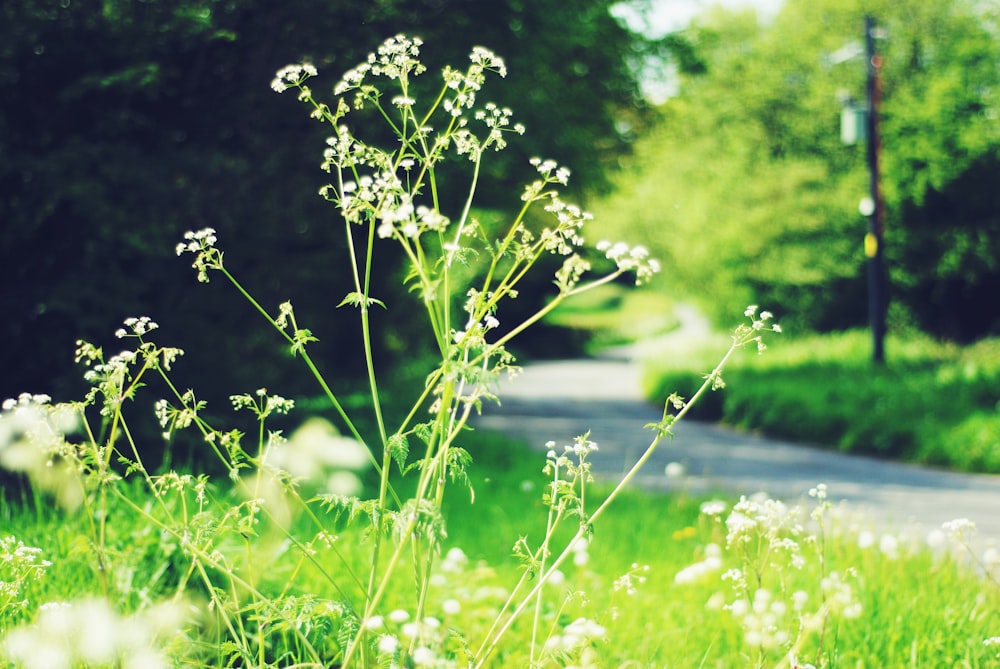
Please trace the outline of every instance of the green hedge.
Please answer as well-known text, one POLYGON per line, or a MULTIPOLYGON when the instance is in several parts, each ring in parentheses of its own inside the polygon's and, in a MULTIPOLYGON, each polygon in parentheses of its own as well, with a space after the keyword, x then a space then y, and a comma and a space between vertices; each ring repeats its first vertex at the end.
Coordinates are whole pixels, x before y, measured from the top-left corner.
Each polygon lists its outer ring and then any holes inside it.
MULTIPOLYGON (((695 418, 714 420, 777 437, 854 452, 945 466, 968 471, 1000 472, 1000 339, 991 339, 966 347, 938 343, 923 336, 890 337, 887 341, 887 365, 878 368, 870 362, 871 343, 865 331, 852 332, 797 338, 773 338, 769 350, 759 357, 750 351, 736 358, 723 376, 727 387, 713 394, 695 410, 695 418)), ((689 396, 712 365, 715 346, 648 363, 646 371, 647 396, 658 399, 674 391, 689 396)))

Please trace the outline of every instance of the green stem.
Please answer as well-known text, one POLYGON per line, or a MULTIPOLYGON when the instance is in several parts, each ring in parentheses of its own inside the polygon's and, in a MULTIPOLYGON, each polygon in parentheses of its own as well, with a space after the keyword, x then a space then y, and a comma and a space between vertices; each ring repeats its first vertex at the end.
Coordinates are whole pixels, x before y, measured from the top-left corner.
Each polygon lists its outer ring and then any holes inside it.
POLYGON ((620 269, 602 278, 570 290, 559 293, 544 307, 493 343, 490 349, 491 353, 508 342, 552 311, 567 298, 590 290, 613 281, 623 274, 620 269))
MULTIPOLYGON (((320 656, 309 640, 275 603, 261 593, 249 580, 241 578, 225 564, 220 563, 213 558, 211 551, 207 551, 193 544, 185 534, 159 520, 120 491, 115 490, 116 497, 136 513, 161 530, 169 534, 179 542, 183 551, 192 557, 198 571, 204 581, 208 592, 215 593, 215 587, 204 568, 204 564, 223 574, 230 580, 232 588, 238 586, 250 593, 253 598, 263 603, 279 618, 288 625, 290 631, 309 651, 314 658, 320 656)), ((225 611, 225 604, 218 600, 216 609, 221 612, 225 611)), ((241 638, 238 632, 230 628, 233 639, 241 638)), ((238 600, 235 591, 233 593, 234 601, 238 600)))
MULTIPOLYGON (((357 441, 365 446, 368 451, 370 461, 381 476, 382 470, 382 465, 375 457, 374 453, 351 419, 304 347, 300 347, 298 351, 307 367, 342 420, 350 433, 357 441)), ((270 315, 227 269, 220 265, 219 269, 230 282, 244 297, 281 335, 290 345, 295 343, 295 339, 281 328, 270 315)), ((399 504, 399 497, 390 485, 390 492, 394 500, 399 504)))
MULTIPOLYGON (((443 458, 452 437, 442 440, 441 431, 454 391, 453 382, 446 382, 442 393, 440 408, 435 423, 436 427, 428 445, 424 460, 426 464, 423 468, 414 497, 414 503, 419 505, 419 500, 426 499, 430 482, 435 478, 434 473, 436 467, 443 458)), ((390 577, 395 572, 400 560, 413 536, 419 518, 418 505, 399 536, 396 547, 389 558, 377 587, 366 599, 365 608, 362 623, 369 618, 374 612, 384 596, 390 582, 390 577)), ((349 643, 342 661, 342 666, 349 667, 351 658, 358 649, 366 631, 362 628, 349 643)))
MULTIPOLYGON (((480 669, 495 650, 500 640, 550 579, 555 570, 559 568, 571 553, 573 545, 586 534, 588 530, 633 479, 652 456, 663 437, 670 433, 661 429, 641 456, 614 488, 601 504, 580 527, 561 553, 539 579, 535 585, 492 638, 484 651, 478 652, 471 669, 480 669)), ((710 389, 726 363, 736 349, 742 346, 746 342, 734 341, 729 350, 693 396, 678 412, 670 424, 675 424, 681 420, 704 393, 710 389)))

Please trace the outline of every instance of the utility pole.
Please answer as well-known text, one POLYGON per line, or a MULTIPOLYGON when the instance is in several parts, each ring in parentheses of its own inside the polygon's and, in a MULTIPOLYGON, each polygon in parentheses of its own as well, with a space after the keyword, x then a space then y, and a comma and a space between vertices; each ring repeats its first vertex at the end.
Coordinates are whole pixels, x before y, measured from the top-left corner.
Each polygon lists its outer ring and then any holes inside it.
POLYGON ((870 179, 870 202, 867 208, 868 232, 865 238, 865 252, 868 259, 869 319, 873 342, 873 360, 876 365, 883 365, 885 360, 884 343, 886 328, 887 294, 884 261, 884 205, 879 186, 879 160, 880 140, 878 132, 878 107, 880 90, 879 71, 882 64, 881 59, 875 48, 874 19, 867 15, 864 22, 865 34, 867 79, 866 86, 867 108, 867 157, 870 179))

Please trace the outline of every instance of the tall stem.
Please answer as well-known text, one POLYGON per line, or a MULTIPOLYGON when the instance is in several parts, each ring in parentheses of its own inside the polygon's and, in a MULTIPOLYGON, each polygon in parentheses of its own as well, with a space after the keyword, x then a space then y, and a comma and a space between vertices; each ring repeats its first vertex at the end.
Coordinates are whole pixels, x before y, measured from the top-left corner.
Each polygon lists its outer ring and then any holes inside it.
MULTIPOLYGON (((496 633, 483 652, 477 653, 472 669, 481 669, 495 650, 501 639, 539 593, 544 586, 572 552, 574 544, 586 535, 587 531, 629 484, 652 456, 663 437, 670 433, 667 429, 661 428, 642 455, 618 483, 602 503, 579 529, 560 554, 537 581, 535 585, 496 633)), ((719 363, 694 395, 678 412, 670 423, 675 424, 683 418, 702 395, 710 389, 720 375, 724 366, 735 350, 745 343, 735 339, 733 344, 719 363)))

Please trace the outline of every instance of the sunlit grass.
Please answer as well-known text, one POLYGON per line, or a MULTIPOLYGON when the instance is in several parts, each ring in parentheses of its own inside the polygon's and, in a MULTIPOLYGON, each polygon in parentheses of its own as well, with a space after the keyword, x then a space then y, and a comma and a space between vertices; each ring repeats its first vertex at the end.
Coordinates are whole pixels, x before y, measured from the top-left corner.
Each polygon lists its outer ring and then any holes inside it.
POLYGON ((630 343, 658 336, 671 331, 679 325, 674 312, 672 299, 666 292, 649 289, 638 289, 618 284, 608 284, 557 307, 546 319, 551 324, 570 329, 585 331, 588 336, 588 351, 595 352, 610 346, 630 343))
MULTIPOLYGON (((1000 472, 1000 339, 985 340, 967 348, 941 343, 920 335, 890 336, 887 341, 887 365, 878 368, 871 361, 871 343, 867 332, 855 331, 835 334, 804 336, 783 335, 770 340, 765 355, 745 354, 734 359, 724 377, 728 386, 699 405, 699 416, 781 437, 832 446, 844 451, 861 452, 976 471, 1000 472)), ((667 391, 689 392, 711 366, 716 347, 708 346, 682 352, 673 351, 649 360, 645 376, 648 395, 658 397, 667 391)))
MULTIPOLYGON (((602 667, 695 667, 784 666, 781 649, 759 650, 746 642, 746 629, 721 603, 734 601, 733 585, 721 578, 725 570, 742 565, 735 550, 726 550, 726 527, 719 518, 700 515, 701 499, 682 494, 665 495, 634 490, 621 497, 595 527, 584 556, 563 568, 565 580, 548 585, 542 611, 543 629, 557 630, 583 617, 603 627, 604 637, 592 641, 590 659, 602 667), (674 582, 679 571, 710 554, 712 543, 722 549, 720 565, 692 581, 674 582), (628 589, 618 580, 629 573, 635 578, 628 589)), ((800 661, 827 667, 885 666, 902 667, 954 666, 995 667, 996 653, 982 642, 1000 631, 1000 588, 970 567, 963 553, 899 531, 885 538, 864 519, 831 508, 824 517, 823 534, 803 515, 806 532, 797 539, 806 558, 800 570, 776 562, 764 569, 764 584, 786 599, 796 590, 806 591, 814 604, 822 597, 820 583, 832 572, 844 573, 862 610, 859 619, 830 618, 822 632, 807 632, 796 650, 800 661)), ((448 537, 434 564, 440 570, 456 547, 469 559, 460 570, 442 571, 440 584, 424 612, 462 630, 467 644, 476 645, 521 572, 510 550, 520 536, 536 540, 544 530, 542 455, 488 433, 473 433, 467 441, 479 458, 469 471, 476 500, 469 506, 469 492, 457 489, 445 507, 448 537)), ((97 593, 95 568, 82 517, 57 511, 48 505, 16 501, 2 506, 3 530, 41 548, 53 565, 43 579, 27 591, 33 602, 75 601, 97 593)), ((186 562, 162 550, 159 534, 124 513, 109 540, 117 606, 127 612, 173 593, 186 562)), ((276 551, 272 562, 255 566, 263 576, 259 589, 275 601, 295 595, 299 604, 337 596, 323 577, 291 551, 276 551)), ((347 564, 365 565, 370 547, 362 524, 340 523, 336 544, 347 564)), ((516 625, 513 638, 489 666, 527 667, 531 625, 516 625)), ((406 561, 385 601, 386 614, 412 600, 412 561, 406 561)), ((184 597, 197 603, 206 596, 192 583, 184 597)), ((792 639, 799 633, 799 622, 791 615, 784 622, 792 639)), ((595 488, 591 492, 595 501, 608 491, 595 488)), ((562 666, 552 657, 539 666, 562 666)), ((143 493, 135 487, 136 502, 144 503, 143 493)))

